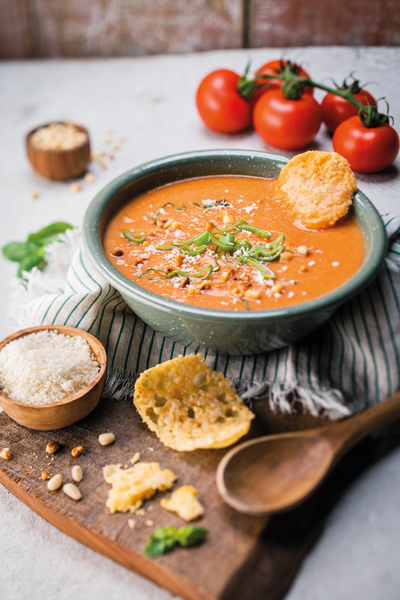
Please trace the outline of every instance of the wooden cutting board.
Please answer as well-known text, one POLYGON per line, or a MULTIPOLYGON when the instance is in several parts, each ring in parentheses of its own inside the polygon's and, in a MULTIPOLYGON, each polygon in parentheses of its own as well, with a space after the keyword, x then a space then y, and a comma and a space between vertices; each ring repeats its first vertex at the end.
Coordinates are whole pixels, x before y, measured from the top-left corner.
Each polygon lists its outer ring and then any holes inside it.
MULTIPOLYGON (((8 461, 0 459, 0 482, 33 510, 66 534, 187 600, 279 600, 284 597, 305 554, 320 530, 326 510, 332 499, 332 488, 343 489, 343 480, 338 487, 334 474, 318 493, 304 504, 291 512, 270 519, 241 515, 223 503, 216 490, 215 473, 218 463, 227 450, 215 450, 180 453, 164 447, 142 422, 131 401, 103 400, 88 418, 63 430, 48 432, 33 431, 17 424, 4 413, 0 414, 0 448, 9 447, 13 458, 8 461), (111 515, 105 505, 109 487, 102 477, 102 466, 118 463, 130 465, 129 460, 136 452, 141 452, 141 461, 158 461, 162 468, 171 468, 179 478, 178 485, 191 484, 198 488, 199 498, 205 509, 204 517, 196 522, 209 530, 208 540, 202 546, 188 549, 177 549, 165 556, 152 560, 142 552, 154 528, 169 525, 180 527, 186 524, 176 516, 160 507, 160 498, 170 495, 159 493, 144 505, 145 517, 118 513, 111 515), (49 492, 45 481, 40 478, 42 471, 62 474, 64 483, 72 480, 71 469, 74 464, 80 464, 85 475, 79 485, 83 499, 77 503, 66 496, 61 490, 49 492), (111 430, 117 438, 112 446, 102 447, 98 442, 98 434, 111 430), (55 439, 63 445, 52 458, 45 451, 47 442, 55 439), (71 449, 79 445, 84 447, 84 453, 77 459, 72 458, 71 449), (127 520, 133 517, 137 520, 136 529, 130 529, 127 520), (151 518, 155 526, 148 526, 144 523, 151 518)), ((257 415, 248 438, 269 433, 316 427, 329 422, 302 415, 275 415, 270 412, 266 401, 259 401, 253 408, 257 415)))

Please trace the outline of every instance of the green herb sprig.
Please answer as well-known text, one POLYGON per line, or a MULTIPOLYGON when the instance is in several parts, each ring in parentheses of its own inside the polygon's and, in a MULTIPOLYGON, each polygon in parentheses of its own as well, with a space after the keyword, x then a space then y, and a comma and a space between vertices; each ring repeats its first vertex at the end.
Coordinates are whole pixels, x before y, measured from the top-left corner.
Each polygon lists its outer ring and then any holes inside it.
POLYGON ((207 529, 200 527, 187 526, 177 529, 171 526, 167 526, 165 527, 156 529, 152 534, 148 542, 144 551, 144 554, 152 558, 161 556, 173 550, 178 544, 184 547, 196 546, 204 542, 208 533, 207 529))
POLYGON ((25 242, 11 242, 5 245, 2 249, 3 256, 11 261, 19 263, 17 274, 18 277, 22 278, 22 271, 30 272, 35 266, 41 269, 45 267, 47 263, 45 259, 45 249, 51 243, 59 239, 59 235, 63 233, 68 229, 73 229, 73 226, 65 222, 56 222, 45 227, 34 233, 29 234, 25 242))

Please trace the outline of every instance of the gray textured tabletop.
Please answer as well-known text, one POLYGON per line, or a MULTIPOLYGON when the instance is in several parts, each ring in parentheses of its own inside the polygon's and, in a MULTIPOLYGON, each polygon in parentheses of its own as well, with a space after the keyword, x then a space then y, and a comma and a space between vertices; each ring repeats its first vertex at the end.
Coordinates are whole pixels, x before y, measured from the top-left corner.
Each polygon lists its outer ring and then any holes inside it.
MULTIPOLYGON (((194 100, 196 87, 203 76, 215 68, 226 67, 242 72, 250 58, 255 67, 282 55, 280 49, 262 49, 128 59, 0 63, 0 105, 1 137, 0 151, 1 195, 0 243, 24 239, 28 233, 57 220, 65 220, 79 226, 86 208, 93 197, 106 183, 129 168, 150 159, 182 151, 212 148, 236 148, 267 149, 253 131, 228 137, 205 130, 197 115, 194 100), (69 120, 89 127, 94 152, 113 151, 115 160, 107 160, 107 171, 93 164, 94 183, 82 183, 82 191, 72 194, 69 183, 48 182, 33 174, 24 153, 24 134, 34 127, 53 120, 69 120), (106 134, 116 141, 127 138, 117 150, 104 142, 106 134), (36 200, 29 198, 32 192, 39 194, 36 200)), ((334 509, 319 540, 307 556, 286 600, 377 600, 397 600, 400 596, 400 510, 400 451, 398 447, 354 481, 334 509)), ((0 597, 4 600, 37 600, 57 596, 58 600, 103 599, 168 600, 172 595, 74 541, 48 524, 0 486, 0 597)), ((396 75, 400 68, 400 48, 295 48, 286 55, 298 61, 318 80, 331 76, 339 82, 353 70, 361 82, 374 81, 380 83, 369 88, 376 97, 386 96, 399 131, 400 125, 400 81, 396 75)), ((382 174, 357 176, 359 186, 381 212, 400 213, 400 158, 382 174)), ((15 273, 16 266, 0 258, 0 339, 7 335, 6 315, 10 302, 10 282, 15 273)), ((323 126, 313 144, 314 149, 331 150, 331 140, 323 126)))

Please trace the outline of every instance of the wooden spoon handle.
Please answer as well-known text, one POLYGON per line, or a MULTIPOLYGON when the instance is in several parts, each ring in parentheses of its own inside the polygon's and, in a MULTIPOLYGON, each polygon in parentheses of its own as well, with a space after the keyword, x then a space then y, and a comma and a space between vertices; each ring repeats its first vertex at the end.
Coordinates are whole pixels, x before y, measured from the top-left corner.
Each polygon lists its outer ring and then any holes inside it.
POLYGON ((341 456, 354 445, 370 434, 388 425, 400 417, 400 391, 388 399, 335 426, 325 430, 328 437, 334 449, 337 459, 341 456))

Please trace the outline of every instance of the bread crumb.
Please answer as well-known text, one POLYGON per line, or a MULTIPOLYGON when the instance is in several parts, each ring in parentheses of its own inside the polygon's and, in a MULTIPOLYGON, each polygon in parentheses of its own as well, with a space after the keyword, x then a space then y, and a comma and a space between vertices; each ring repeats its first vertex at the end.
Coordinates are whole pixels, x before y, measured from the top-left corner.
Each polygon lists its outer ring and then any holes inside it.
POLYGON ((77 183, 73 183, 70 187, 70 189, 72 193, 76 193, 80 191, 82 188, 80 183, 76 182, 77 183))
POLYGON ((152 527, 153 525, 154 527, 154 522, 150 519, 145 522, 146 526, 152 527))
POLYGON ((138 522, 134 519, 130 518, 129 520, 128 518, 128 525, 130 529, 134 529, 137 523, 138 522))
POLYGON ((30 197, 33 201, 34 200, 38 198, 38 194, 36 192, 32 192, 30 195, 30 197))

